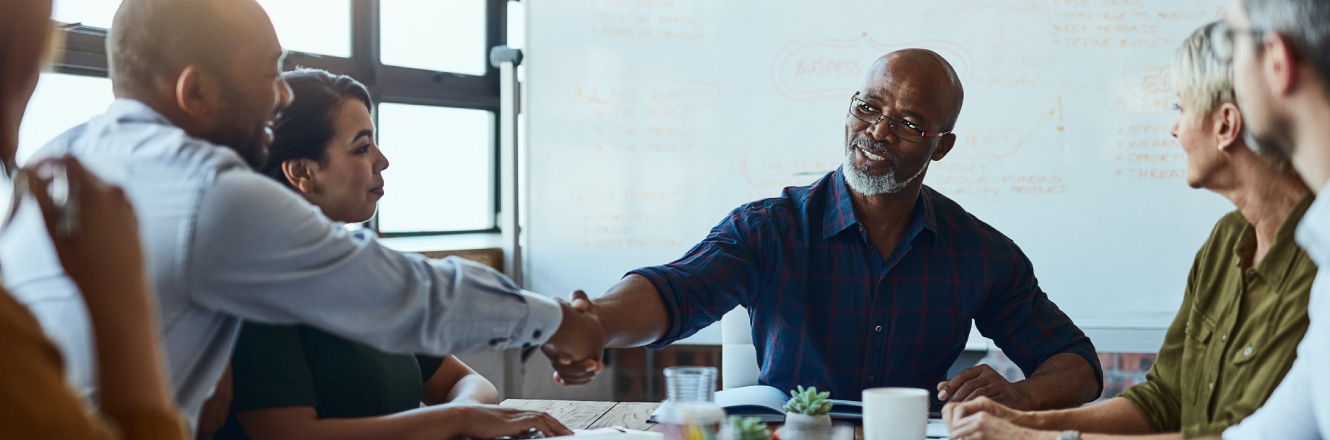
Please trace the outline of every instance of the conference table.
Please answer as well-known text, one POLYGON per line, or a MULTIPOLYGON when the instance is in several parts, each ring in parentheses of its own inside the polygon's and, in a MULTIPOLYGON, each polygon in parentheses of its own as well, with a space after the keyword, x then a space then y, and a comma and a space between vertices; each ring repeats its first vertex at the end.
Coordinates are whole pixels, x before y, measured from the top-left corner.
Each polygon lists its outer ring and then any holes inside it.
MULTIPOLYGON (((509 399, 501 402, 501 406, 512 408, 546 412, 571 429, 591 429, 607 427, 620 427, 637 430, 660 431, 659 425, 647 422, 647 420, 660 403, 656 402, 616 402, 548 400, 509 399)), ((863 440, 862 427, 855 427, 855 440, 863 440)))

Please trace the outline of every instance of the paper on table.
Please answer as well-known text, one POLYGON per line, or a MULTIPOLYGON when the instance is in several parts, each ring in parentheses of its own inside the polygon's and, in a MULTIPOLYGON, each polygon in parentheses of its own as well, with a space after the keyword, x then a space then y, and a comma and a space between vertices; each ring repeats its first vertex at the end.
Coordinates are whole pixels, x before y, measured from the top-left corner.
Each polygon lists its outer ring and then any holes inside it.
POLYGON ((930 419, 926 427, 926 437, 930 439, 944 439, 949 437, 949 434, 945 424, 942 419, 930 419))

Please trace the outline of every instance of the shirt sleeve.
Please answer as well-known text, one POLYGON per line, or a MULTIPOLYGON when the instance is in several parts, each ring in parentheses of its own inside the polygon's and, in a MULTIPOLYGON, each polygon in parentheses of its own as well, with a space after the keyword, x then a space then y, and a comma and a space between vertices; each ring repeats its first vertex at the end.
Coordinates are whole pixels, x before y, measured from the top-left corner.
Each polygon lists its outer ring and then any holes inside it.
POLYGON ((308 362, 304 354, 299 328, 294 326, 245 323, 238 338, 232 358, 233 390, 231 412, 236 413, 252 410, 279 407, 317 406, 317 395, 308 362))
POLYGON ((182 440, 189 437, 181 414, 153 409, 131 408, 108 409, 99 415, 88 408, 65 381, 58 352, 44 336, 34 318, 6 293, 0 290, 0 352, 5 354, 4 373, 0 375, 0 438, 83 439, 139 439, 152 440, 161 439, 182 440))
POLYGON ((202 198, 186 260, 182 263, 191 300, 200 306, 251 321, 274 324, 305 324, 388 352, 436 354, 504 349, 542 343, 557 330, 563 316, 558 302, 523 290, 502 274, 486 266, 454 257, 438 260, 392 250, 379 243, 371 231, 348 232, 342 224, 329 221, 316 207, 267 178, 246 170, 220 172, 202 198))
POLYGON ((1198 264, 1194 264, 1189 276, 1182 304, 1167 332, 1154 364, 1147 374, 1146 381, 1131 387, 1119 395, 1132 403, 1136 408, 1150 423, 1153 430, 1157 432, 1175 432, 1181 430, 1181 365, 1186 336, 1186 328, 1189 320, 1194 299, 1194 289, 1198 264))
POLYGON ((415 357, 419 366, 423 383, 428 382, 434 374, 436 374, 442 364, 447 357, 441 357, 422 355, 416 355, 415 357))
POLYGON ((637 269, 629 273, 641 275, 651 281, 660 293, 671 322, 669 329, 661 339, 647 347, 660 348, 692 335, 703 328, 717 321, 725 314, 737 306, 751 304, 754 295, 762 284, 762 241, 778 239, 760 227, 768 213, 767 209, 750 205, 736 209, 711 230, 707 237, 678 260, 665 265, 637 269))
POLYGON ((1047 359, 1060 353, 1070 353, 1082 357, 1092 367, 1099 390, 1095 394, 1101 394, 1103 387, 1103 373, 1094 347, 1089 339, 1047 296, 1039 286, 1030 261, 1016 245, 1004 237, 999 246, 1010 246, 1004 250, 1011 257, 1010 274, 1006 282, 996 282, 975 319, 976 326, 982 335, 994 341, 1000 349, 1029 376, 1047 359))

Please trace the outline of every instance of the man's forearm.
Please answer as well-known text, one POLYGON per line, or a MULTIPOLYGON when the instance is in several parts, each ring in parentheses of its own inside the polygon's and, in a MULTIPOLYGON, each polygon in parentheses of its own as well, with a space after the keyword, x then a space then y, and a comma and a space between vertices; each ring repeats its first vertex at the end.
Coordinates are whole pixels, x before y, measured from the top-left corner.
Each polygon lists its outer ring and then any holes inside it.
POLYGON ((1099 388, 1093 368, 1086 360, 1076 354, 1062 353, 1051 357, 1041 364, 1030 377, 1014 384, 1032 398, 1029 407, 1019 409, 1028 410, 1042 410, 1068 408, 1073 408, 1095 399, 1095 393, 1099 388))
POLYGON ((644 346, 659 340, 668 330, 671 321, 656 286, 644 277, 631 273, 609 289, 600 297, 594 300, 595 306, 606 336, 606 347, 621 348, 644 346))

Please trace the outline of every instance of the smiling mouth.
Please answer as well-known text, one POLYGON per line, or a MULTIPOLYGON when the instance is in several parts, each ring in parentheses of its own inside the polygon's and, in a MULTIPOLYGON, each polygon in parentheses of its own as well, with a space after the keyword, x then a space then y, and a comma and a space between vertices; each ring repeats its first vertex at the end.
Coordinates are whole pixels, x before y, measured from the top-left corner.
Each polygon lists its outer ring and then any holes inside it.
POLYGON ((886 157, 875 154, 870 152, 866 149, 860 148, 860 151, 868 158, 875 161, 881 161, 886 159, 886 157))

